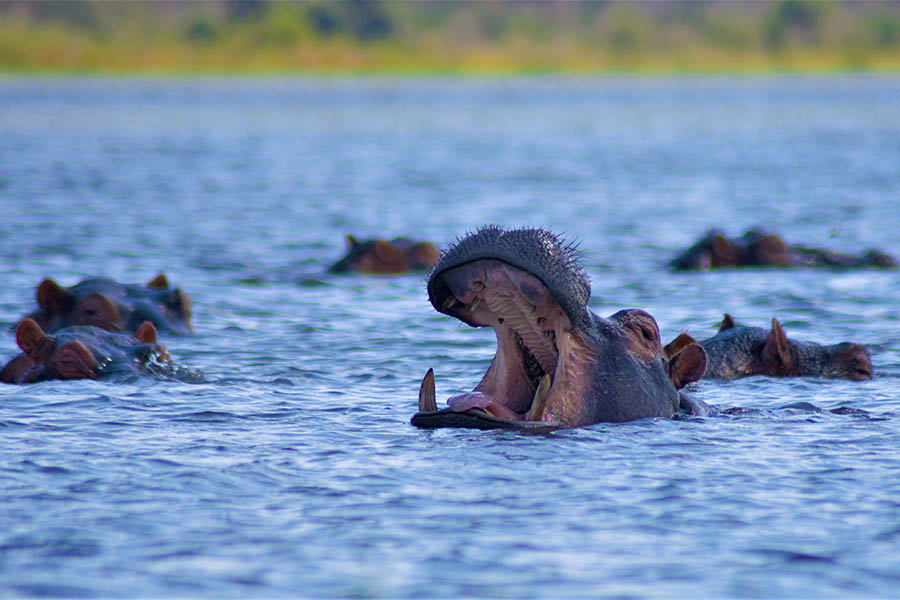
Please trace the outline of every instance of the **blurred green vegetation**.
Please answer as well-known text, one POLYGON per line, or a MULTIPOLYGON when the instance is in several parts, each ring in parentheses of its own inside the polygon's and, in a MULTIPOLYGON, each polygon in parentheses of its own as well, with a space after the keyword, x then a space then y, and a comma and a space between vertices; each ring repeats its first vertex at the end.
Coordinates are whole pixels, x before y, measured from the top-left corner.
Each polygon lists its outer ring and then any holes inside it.
POLYGON ((301 3, 276 0, 114 1, 104 0, 0 0, 0 70, 7 72, 200 73, 451 73, 474 74, 630 72, 758 72, 779 71, 900 70, 900 2, 819 0, 630 2, 558 0, 553 1, 483 0, 473 2, 374 0, 309 0, 301 3))

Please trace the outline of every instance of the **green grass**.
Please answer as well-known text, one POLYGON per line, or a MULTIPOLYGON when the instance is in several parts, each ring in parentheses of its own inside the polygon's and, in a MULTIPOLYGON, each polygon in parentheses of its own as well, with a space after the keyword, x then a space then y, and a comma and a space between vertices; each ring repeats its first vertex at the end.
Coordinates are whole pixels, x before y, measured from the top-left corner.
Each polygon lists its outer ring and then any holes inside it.
POLYGON ((4 4, 0 1, 0 72, 15 74, 275 75, 280 74, 351 75, 365 74, 416 75, 481 75, 636 73, 641 74, 718 73, 767 73, 900 72, 900 2, 867 5, 810 0, 782 0, 778 2, 668 3, 507 3, 485 2, 458 3, 357 0, 294 3, 253 0, 227 4, 214 0, 178 3, 77 0, 4 4), (250 8, 251 12, 236 14, 236 7, 250 8))

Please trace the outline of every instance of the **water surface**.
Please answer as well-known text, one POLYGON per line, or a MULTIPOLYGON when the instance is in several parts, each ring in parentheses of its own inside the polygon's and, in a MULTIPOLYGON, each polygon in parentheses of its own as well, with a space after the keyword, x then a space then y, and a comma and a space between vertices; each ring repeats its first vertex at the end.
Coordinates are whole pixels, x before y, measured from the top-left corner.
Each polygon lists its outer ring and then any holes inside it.
MULTIPOLYGON (((195 336, 161 338, 178 363, 205 371, 203 383, 156 380, 49 382, 0 389, 0 596, 436 596, 549 597, 572 596, 890 596, 900 583, 900 432, 897 407, 900 372, 900 272, 762 270, 673 275, 664 262, 713 225, 735 235, 756 224, 779 232, 789 241, 854 252, 875 246, 900 257, 900 78, 395 80, 7 80, 0 82, 0 326, 4 330, 32 308, 35 286, 47 275, 66 285, 97 274, 137 283, 163 271, 193 297, 195 336), (344 235, 412 235, 445 244, 484 223, 549 227, 580 243, 599 315, 639 306, 656 316, 665 341, 686 330, 700 338, 713 334, 723 311, 759 327, 776 315, 792 337, 826 343, 853 340, 871 349, 877 377, 869 382, 755 378, 698 384, 694 393, 708 403, 746 411, 704 419, 606 424, 544 436, 461 430, 420 431, 408 425, 422 375, 434 366, 439 400, 474 387, 496 349, 492 332, 469 328, 429 308, 421 275, 382 278, 326 276, 325 268, 343 252, 344 235), (822 410, 782 408, 802 401, 822 410)), ((9 331, 0 345, 3 360, 17 352, 9 331)))

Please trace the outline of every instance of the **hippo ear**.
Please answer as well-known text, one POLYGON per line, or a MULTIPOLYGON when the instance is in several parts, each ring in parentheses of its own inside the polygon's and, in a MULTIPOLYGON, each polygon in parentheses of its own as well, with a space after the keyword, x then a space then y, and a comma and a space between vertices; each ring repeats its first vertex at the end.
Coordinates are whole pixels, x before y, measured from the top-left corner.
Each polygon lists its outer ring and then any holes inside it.
POLYGON ((735 323, 731 315, 727 313, 725 313, 719 327, 718 332, 719 333, 729 329, 735 328, 735 323))
POLYGON ((403 262, 405 259, 405 253, 400 249, 389 242, 381 239, 375 240, 375 252, 378 259, 386 263, 394 264, 403 262))
POLYGON ((757 250, 757 257, 759 262, 765 265, 790 266, 791 262, 787 246, 781 237, 775 234, 767 234, 760 240, 757 250))
POLYGON ((738 264, 737 255, 734 243, 724 235, 720 233, 713 238, 712 251, 713 257, 712 266, 733 266, 738 264))
POLYGON ((440 256, 440 252, 433 242, 416 242, 411 248, 409 252, 415 263, 425 268, 433 268, 439 262, 440 256))
POLYGON ((151 321, 144 321, 139 327, 133 337, 140 342, 146 344, 156 344, 157 340, 157 330, 151 321))
POLYGON ((39 306, 43 309, 52 313, 65 312, 71 309, 75 302, 75 296, 70 292, 56 283, 53 279, 45 278, 39 285, 36 291, 36 299, 39 306))
POLYGON ((348 249, 352 249, 358 245, 359 243, 358 239, 353 235, 348 233, 346 236, 347 245, 348 249))
POLYGON ((697 344, 693 337, 686 333, 681 333, 671 342, 664 347, 663 350, 665 357, 670 360, 680 353, 691 344, 697 344))
POLYGON ((191 315, 191 301, 189 296, 179 288, 176 288, 169 300, 169 304, 180 312, 185 319, 189 319, 191 315))
POLYGON ((703 376, 705 372, 707 364, 707 354, 704 348, 691 338, 692 343, 686 346, 671 359, 668 364, 668 369, 670 378, 675 388, 680 389, 689 384, 700 380, 703 376))
POLYGON ((777 318, 772 318, 772 326, 762 351, 762 360, 765 365, 778 371, 790 370, 793 366, 793 359, 791 353, 789 341, 777 318))
POLYGON ((145 285, 147 287, 153 289, 165 289, 169 287, 169 283, 165 274, 160 273, 145 285))
POLYGON ((18 346, 27 354, 35 350, 44 340, 46 335, 38 323, 32 319, 25 317, 19 324, 16 331, 16 341, 18 346))

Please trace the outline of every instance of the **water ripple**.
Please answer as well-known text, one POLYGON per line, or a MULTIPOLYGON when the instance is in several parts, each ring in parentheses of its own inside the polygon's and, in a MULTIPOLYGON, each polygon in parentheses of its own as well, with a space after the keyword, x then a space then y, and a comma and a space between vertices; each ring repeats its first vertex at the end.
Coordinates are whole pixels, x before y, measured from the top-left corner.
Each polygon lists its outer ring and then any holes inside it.
MULTIPOLYGON (((898 213, 890 190, 900 187, 900 82, 892 77, 731 79, 325 80, 12 80, 1 82, 0 153, 1 250, 0 323, 5 331, 33 305, 35 285, 48 275, 67 285, 95 274, 142 282, 162 271, 191 295, 195 334, 161 339, 186 376, 0 386, 0 523, 0 596, 531 597, 747 597, 894 596, 898 580, 897 380, 900 375, 900 279, 894 271, 851 272, 760 270, 675 274, 664 269, 667 259, 713 225, 736 234, 755 224, 777 230, 789 240, 857 252, 874 245, 900 256, 898 213), (824 343, 857 340, 872 352, 876 378, 868 382, 753 377, 732 382, 701 381, 691 392, 723 410, 717 416, 609 424, 539 435, 505 431, 417 430, 408 424, 423 373, 435 367, 439 400, 475 387, 495 353, 494 334, 461 325, 428 306, 423 275, 392 277, 330 276, 324 268, 344 251, 346 232, 360 237, 410 235, 445 243, 485 222, 548 226, 580 240, 593 291, 591 308, 601 315, 636 306, 655 314, 665 341, 685 330, 699 338, 713 335, 724 311, 760 327, 778 316, 792 337, 824 343)), ((18 352, 8 332, 3 356, 18 352)))

